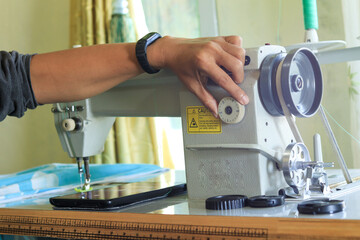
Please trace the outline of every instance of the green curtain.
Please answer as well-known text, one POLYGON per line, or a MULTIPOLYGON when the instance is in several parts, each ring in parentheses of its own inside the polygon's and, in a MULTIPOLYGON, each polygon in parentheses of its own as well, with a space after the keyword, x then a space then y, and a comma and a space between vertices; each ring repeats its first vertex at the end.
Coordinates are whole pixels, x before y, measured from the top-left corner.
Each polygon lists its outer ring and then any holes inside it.
POLYGON ((88 46, 96 44, 104 44, 109 42, 110 36, 110 24, 112 9, 112 0, 71 0, 70 5, 70 41, 71 47, 75 45, 88 46))

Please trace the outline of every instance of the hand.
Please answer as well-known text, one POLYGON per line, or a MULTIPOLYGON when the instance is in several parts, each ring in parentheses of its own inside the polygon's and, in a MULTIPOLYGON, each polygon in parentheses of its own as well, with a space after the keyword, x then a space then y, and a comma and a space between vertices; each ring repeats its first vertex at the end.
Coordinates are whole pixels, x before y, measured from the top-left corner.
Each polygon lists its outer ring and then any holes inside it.
POLYGON ((244 77, 244 72, 243 68, 245 59, 245 50, 241 47, 242 39, 237 36, 228 36, 226 37, 203 38, 193 39, 188 39, 165 37, 155 42, 153 48, 149 47, 148 57, 151 65, 158 68, 168 68, 172 70, 186 86, 189 90, 197 96, 200 100, 213 114, 216 118, 218 116, 217 103, 214 97, 210 94, 206 88, 208 78, 210 78, 229 93, 235 99, 240 103, 244 105, 248 103, 249 99, 246 94, 237 84, 242 82, 244 77), (221 68, 222 66, 232 73, 232 78, 221 68))

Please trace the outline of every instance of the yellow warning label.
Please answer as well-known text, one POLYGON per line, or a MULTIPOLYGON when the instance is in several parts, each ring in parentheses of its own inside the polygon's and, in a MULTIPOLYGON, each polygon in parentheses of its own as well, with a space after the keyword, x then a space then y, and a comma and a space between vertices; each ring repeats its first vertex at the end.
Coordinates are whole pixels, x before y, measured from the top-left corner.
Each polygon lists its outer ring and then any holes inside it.
POLYGON ((190 134, 217 134, 222 133, 222 129, 221 120, 214 117, 212 114, 206 107, 202 106, 189 106, 186 108, 187 126, 187 132, 190 134))

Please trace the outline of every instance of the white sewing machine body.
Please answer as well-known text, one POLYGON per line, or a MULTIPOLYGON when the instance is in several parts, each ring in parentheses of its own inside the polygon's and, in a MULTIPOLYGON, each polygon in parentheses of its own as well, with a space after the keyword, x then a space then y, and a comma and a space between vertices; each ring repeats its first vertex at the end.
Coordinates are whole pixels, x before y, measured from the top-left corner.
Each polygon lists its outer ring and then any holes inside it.
MULTIPOLYGON (((228 124, 220 121, 222 132, 218 134, 193 134, 186 132, 190 123, 186 115, 186 108, 190 106, 198 106, 202 105, 194 95, 186 91, 180 93, 182 122, 185 152, 185 163, 189 197, 197 199, 204 199, 212 196, 228 194, 240 194, 249 196, 264 195, 277 195, 279 189, 287 186, 280 168, 281 155, 289 144, 295 141, 292 133, 284 117, 272 117, 265 109, 260 98, 258 88, 258 82, 262 60, 269 54, 275 54, 286 50, 282 48, 265 46, 260 48, 246 51, 251 60, 250 64, 245 67, 245 80, 240 86, 249 95, 250 103, 245 108, 244 118, 237 124, 228 124), (277 159, 278 163, 273 160, 277 159)), ((230 95, 220 87, 214 85, 207 88, 218 101, 230 95)))
MULTIPOLYGON (((260 67, 266 56, 287 52, 283 47, 270 45, 246 50, 249 65, 245 66, 245 79, 239 86, 245 90, 250 99, 250 103, 245 106, 245 113, 241 121, 235 124, 229 124, 219 121, 214 125, 221 130, 205 133, 188 131, 193 119, 189 118, 187 108, 201 109, 202 105, 198 99, 184 87, 174 74, 168 71, 164 71, 153 75, 143 74, 95 97, 82 101, 58 105, 54 108, 55 124, 63 147, 70 157, 88 157, 101 152, 108 133, 116 117, 160 116, 169 117, 181 117, 183 130, 186 173, 189 197, 193 199, 204 199, 211 196, 227 194, 240 194, 249 196, 277 194, 279 189, 287 186, 281 167, 281 160, 288 145, 297 142, 284 116, 273 116, 265 109, 259 94, 258 80, 260 76, 260 67), (68 120, 77 124, 69 130, 64 125, 68 120)), ((208 84, 208 89, 218 101, 230 95, 216 84, 208 84)), ((213 117, 211 125, 217 120, 213 117)))

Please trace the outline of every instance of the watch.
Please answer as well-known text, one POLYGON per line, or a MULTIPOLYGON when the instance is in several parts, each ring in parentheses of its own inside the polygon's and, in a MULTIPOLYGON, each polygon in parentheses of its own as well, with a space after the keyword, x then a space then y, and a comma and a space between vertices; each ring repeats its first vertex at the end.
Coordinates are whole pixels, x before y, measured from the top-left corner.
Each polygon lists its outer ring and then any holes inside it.
POLYGON ((144 71, 150 74, 152 74, 156 73, 160 71, 159 69, 155 69, 151 66, 150 65, 147 58, 147 47, 153 43, 162 36, 160 34, 155 32, 151 32, 144 36, 144 37, 137 41, 136 46, 136 56, 138 61, 140 65, 144 71))

